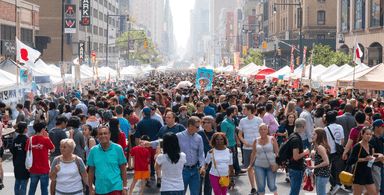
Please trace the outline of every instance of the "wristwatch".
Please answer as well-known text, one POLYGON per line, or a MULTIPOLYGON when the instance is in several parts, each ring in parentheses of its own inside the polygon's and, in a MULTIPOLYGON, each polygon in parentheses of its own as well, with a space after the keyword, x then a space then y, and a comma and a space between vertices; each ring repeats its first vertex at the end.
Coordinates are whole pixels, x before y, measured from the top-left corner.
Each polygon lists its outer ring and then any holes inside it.
POLYGON ((128 190, 128 187, 123 187, 123 190, 128 190))

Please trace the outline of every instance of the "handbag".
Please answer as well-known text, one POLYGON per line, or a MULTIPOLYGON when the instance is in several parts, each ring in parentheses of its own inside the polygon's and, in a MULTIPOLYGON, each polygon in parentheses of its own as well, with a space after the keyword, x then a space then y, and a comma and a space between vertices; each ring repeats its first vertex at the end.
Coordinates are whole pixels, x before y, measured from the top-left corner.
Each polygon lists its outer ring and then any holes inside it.
POLYGON ((344 146, 341 145, 336 142, 334 137, 332 133, 333 132, 331 132, 329 127, 327 127, 330 134, 335 144, 336 154, 342 155, 344 151, 344 146))
MULTIPOLYGON (((344 171, 343 171, 339 174, 339 178, 341 183, 348 186, 352 186, 353 184, 355 173, 357 165, 358 162, 356 162, 354 169, 353 174, 346 171, 348 166, 348 164, 346 167, 344 171)), ((358 158, 359 158, 361 153, 362 145, 360 145, 360 149, 359 151, 358 158)))
POLYGON ((220 178, 219 181, 220 186, 223 187, 229 186, 230 180, 229 182, 229 177, 227 176, 220 176, 219 169, 218 171, 215 161, 213 148, 212 150, 212 155, 215 169, 216 169, 218 173, 220 178))
POLYGON ((263 150, 264 153, 268 162, 269 166, 270 170, 271 168, 272 173, 277 173, 275 172, 279 169, 279 165, 275 162, 271 164, 268 158, 268 156, 267 156, 265 151, 264 146, 262 146, 263 150))
POLYGON ((29 145, 28 146, 28 150, 26 155, 25 166, 28 171, 32 166, 33 164, 33 160, 32 145, 32 141, 33 135, 30 139, 29 145))

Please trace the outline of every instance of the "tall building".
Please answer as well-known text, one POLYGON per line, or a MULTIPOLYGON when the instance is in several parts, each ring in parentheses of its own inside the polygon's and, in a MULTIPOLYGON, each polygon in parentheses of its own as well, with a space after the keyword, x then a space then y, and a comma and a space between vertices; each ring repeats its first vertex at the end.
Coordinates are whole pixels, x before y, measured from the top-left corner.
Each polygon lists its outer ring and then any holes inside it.
POLYGON ((19 40, 20 40, 27 45, 34 47, 35 40, 35 36, 39 34, 40 29, 39 18, 39 12, 40 8, 39 5, 33 4, 29 2, 21 0, 22 1, 16 1, 0 0, 0 7, 4 9, 0 13, 0 28, 1 54, 0 56, 4 57, 8 57, 16 61, 15 37, 17 36, 19 40))
POLYGON ((130 12, 136 21, 137 24, 142 24, 150 28, 152 41, 156 48, 158 52, 162 53, 163 45, 164 23, 164 0, 131 0, 130 7, 130 12))
MULTIPOLYGON (((116 15, 119 13, 119 5, 118 0, 90 0, 91 24, 87 27, 83 26, 77 22, 76 25, 76 33, 72 34, 64 34, 64 43, 63 47, 64 51, 64 61, 70 62, 78 56, 78 42, 86 42, 85 54, 88 55, 88 36, 90 36, 90 44, 91 48, 95 53, 98 59, 100 65, 104 65, 105 61, 107 44, 107 36, 109 33, 107 27, 107 21, 108 21, 110 29, 116 29, 119 25, 119 17, 108 17, 107 14, 116 15)), ((61 61, 61 43, 62 5, 62 1, 58 0, 27 0, 30 2, 40 6, 40 27, 39 36, 51 36, 51 43, 47 45, 47 49, 42 57, 45 62, 57 63, 61 61)), ((119 55, 115 45, 109 42, 108 51, 109 65, 117 64, 119 55)), ((76 5, 76 21, 80 21, 81 19, 80 9, 82 1, 66 0, 65 3, 76 5)), ((110 32, 118 33, 115 30, 110 32)))
POLYGON ((234 12, 234 11, 236 8, 239 0, 210 0, 209 9, 210 18, 209 21, 210 22, 209 26, 211 35, 214 39, 218 38, 217 35, 218 34, 217 30, 216 30, 219 25, 219 17, 223 8, 225 8, 227 12, 234 12))
POLYGON ((171 9, 169 5, 169 0, 166 0, 165 4, 164 17, 164 24, 163 43, 163 55, 167 57, 167 58, 174 57, 173 55, 175 54, 175 39, 174 34, 173 17, 171 9))
POLYGON ((337 40, 336 44, 339 51, 353 54, 356 34, 358 43, 363 53, 362 62, 370 66, 382 63, 383 61, 384 30, 383 26, 384 14, 383 16, 384 8, 384 1, 380 0, 337 0, 337 40))
POLYGON ((209 29, 209 0, 196 0, 195 3, 194 8, 190 13, 190 41, 190 46, 189 50, 190 50, 192 56, 196 59, 202 59, 203 61, 204 56, 206 56, 208 52, 207 47, 207 42, 204 40, 208 40, 210 39, 209 34, 210 36, 209 29))

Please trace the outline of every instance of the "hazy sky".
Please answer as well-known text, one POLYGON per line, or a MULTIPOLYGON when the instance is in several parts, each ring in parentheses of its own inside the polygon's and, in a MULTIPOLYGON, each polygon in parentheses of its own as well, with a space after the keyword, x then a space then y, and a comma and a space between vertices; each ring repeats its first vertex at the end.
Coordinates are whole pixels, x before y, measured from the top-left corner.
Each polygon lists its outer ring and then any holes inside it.
POLYGON ((178 47, 185 47, 187 46, 187 42, 190 35, 190 10, 192 10, 194 6, 195 2, 195 0, 170 0, 170 5, 172 12, 173 16, 174 28, 174 33, 176 37, 178 47))

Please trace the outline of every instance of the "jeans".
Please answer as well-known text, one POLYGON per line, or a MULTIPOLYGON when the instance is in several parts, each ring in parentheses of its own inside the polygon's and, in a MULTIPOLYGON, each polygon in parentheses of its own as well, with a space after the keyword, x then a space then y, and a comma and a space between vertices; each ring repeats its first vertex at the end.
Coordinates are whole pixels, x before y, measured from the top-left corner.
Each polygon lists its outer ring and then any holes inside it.
POLYGON ((326 184, 328 183, 329 179, 329 177, 317 177, 316 186, 317 195, 326 195, 326 184))
POLYGON ((342 155, 339 155, 335 153, 329 155, 329 164, 331 167, 331 172, 330 183, 332 186, 341 185, 340 179, 339 178, 339 174, 340 174, 342 170, 342 166, 339 165, 342 165, 344 163, 342 159, 342 155))
POLYGON ((184 191, 163 191, 162 190, 161 195, 183 195, 184 193, 184 191))
POLYGON ((236 145, 228 148, 231 150, 233 157, 233 165, 235 172, 237 172, 241 170, 240 165, 239 167, 238 154, 237 147, 236 145))
POLYGON ((290 191, 289 195, 299 195, 301 187, 303 176, 303 170, 296 170, 290 169, 289 175, 290 179, 291 190, 290 191))
POLYGON ((16 178, 15 183, 14 189, 15 195, 26 195, 26 190, 29 179, 24 180, 17 179, 16 178))
POLYGON ((303 150, 308 149, 310 150, 311 149, 311 145, 310 147, 308 139, 304 140, 303 141, 303 150))
POLYGON ((272 173, 271 169, 269 167, 265 168, 263 167, 255 166, 255 172, 257 179, 258 183, 257 188, 258 186, 258 193, 261 194, 265 194, 266 179, 267 181, 269 190, 272 192, 276 191, 277 189, 275 182, 276 180, 276 173, 272 173))
POLYGON ((184 191, 184 195, 185 195, 189 184, 190 191, 190 195, 198 195, 200 190, 200 179, 199 168, 197 167, 192 168, 192 169, 183 167, 183 173, 184 191))
POLYGON ((210 169, 211 169, 212 164, 211 162, 207 168, 205 175, 205 178, 200 177, 200 188, 199 195, 211 195, 212 193, 212 188, 209 176, 210 169), (204 184, 204 190, 203 187, 203 182, 204 184), (201 192, 205 191, 204 192, 204 193, 201 192))
POLYGON ((48 173, 46 174, 38 174, 30 173, 30 179, 31 181, 28 195, 34 195, 36 191, 37 186, 40 179, 41 193, 43 195, 48 195, 48 188, 49 180, 48 173))

